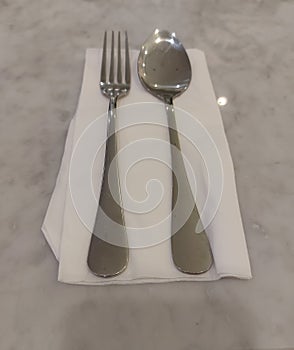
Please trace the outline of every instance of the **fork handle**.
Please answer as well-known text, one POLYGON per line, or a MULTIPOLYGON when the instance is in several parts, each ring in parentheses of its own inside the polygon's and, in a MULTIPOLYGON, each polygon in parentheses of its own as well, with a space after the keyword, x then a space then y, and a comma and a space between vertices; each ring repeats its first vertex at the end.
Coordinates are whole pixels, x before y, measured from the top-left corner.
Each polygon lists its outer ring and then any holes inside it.
POLYGON ((210 246, 207 236, 204 229, 200 233, 196 233, 196 226, 200 220, 200 216, 192 192, 188 179, 181 151, 180 143, 176 124, 175 113, 172 101, 166 103, 166 110, 168 119, 169 133, 171 146, 172 176, 173 185, 172 190, 172 235, 171 240, 173 261, 176 267, 182 272, 190 274, 197 274, 205 272, 211 267, 212 261, 210 246))
POLYGON ((116 116, 116 109, 117 97, 111 97, 109 103, 107 130, 107 137, 105 153, 103 176, 99 202, 96 218, 90 244, 88 255, 88 265, 91 271, 96 275, 102 277, 111 277, 120 274, 127 266, 129 253, 127 245, 127 238, 121 197, 120 182, 119 178, 117 154, 117 137, 115 132, 116 116), (113 168, 113 172, 114 176, 110 179, 110 164, 113 168), (111 188, 109 181, 111 180, 111 188), (117 201, 113 198, 113 194, 117 201))

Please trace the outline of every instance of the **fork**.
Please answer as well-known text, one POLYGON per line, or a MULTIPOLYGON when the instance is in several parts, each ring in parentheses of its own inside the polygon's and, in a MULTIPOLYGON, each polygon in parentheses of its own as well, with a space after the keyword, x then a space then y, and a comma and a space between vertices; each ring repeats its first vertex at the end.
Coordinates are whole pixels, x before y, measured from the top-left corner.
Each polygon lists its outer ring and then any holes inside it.
POLYGON ((130 89, 130 64, 127 32, 125 32, 125 67, 124 78, 122 72, 121 35, 118 31, 117 40, 117 66, 115 70, 114 32, 112 30, 109 69, 108 79, 107 76, 107 32, 105 32, 103 46, 101 69, 100 86, 101 91, 109 100, 107 127, 107 137, 105 153, 103 177, 99 202, 96 218, 89 248, 87 264, 92 273, 101 277, 111 277, 119 274, 124 271, 128 264, 129 252, 123 209, 121 205, 122 204, 118 169, 117 150, 117 139, 115 130, 115 126, 117 117, 116 112, 117 103, 118 99, 127 95, 130 89), (113 197, 114 193, 117 202, 113 197), (109 181, 109 180, 111 180, 111 187, 109 181))

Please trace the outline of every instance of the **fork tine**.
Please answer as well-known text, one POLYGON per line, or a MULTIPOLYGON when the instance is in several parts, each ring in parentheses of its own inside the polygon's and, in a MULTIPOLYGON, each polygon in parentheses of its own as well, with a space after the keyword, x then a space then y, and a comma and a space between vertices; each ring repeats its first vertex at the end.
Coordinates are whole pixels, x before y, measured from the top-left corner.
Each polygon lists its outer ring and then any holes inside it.
POLYGON ((130 60, 129 53, 128 36, 126 31, 125 33, 125 80, 127 84, 130 84, 130 60))
POLYGON ((100 81, 102 82, 106 82, 106 60, 107 42, 107 32, 105 31, 104 37, 103 48, 102 59, 101 68, 101 72, 100 81))
POLYGON ((117 63, 117 82, 120 83, 122 82, 122 78, 121 63, 121 45, 120 30, 118 33, 118 46, 117 63))
POLYGON ((110 67, 109 78, 109 82, 112 83, 114 82, 114 31, 112 31, 111 49, 111 54, 110 67))

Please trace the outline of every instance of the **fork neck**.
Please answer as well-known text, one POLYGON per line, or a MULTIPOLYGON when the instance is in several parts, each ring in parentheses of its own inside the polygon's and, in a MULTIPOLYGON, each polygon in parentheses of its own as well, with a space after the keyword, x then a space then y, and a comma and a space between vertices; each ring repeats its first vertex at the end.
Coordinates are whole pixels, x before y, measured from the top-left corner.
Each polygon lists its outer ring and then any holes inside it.
POLYGON ((114 109, 117 108, 117 103, 118 97, 116 96, 111 96, 109 100, 109 109, 112 108, 114 109))
POLYGON ((107 126, 107 138, 115 132, 115 123, 116 115, 117 101, 118 97, 116 96, 111 96, 109 99, 108 117, 107 126))

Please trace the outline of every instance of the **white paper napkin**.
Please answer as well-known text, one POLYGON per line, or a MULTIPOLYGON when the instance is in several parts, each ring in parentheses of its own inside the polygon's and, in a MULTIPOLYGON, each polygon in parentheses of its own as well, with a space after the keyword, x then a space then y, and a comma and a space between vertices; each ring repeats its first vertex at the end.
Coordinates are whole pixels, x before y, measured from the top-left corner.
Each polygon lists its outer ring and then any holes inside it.
MULTIPOLYGON (((175 101, 175 106, 188 112, 199 120, 209 133, 216 145, 221 159, 223 171, 223 190, 218 210, 207 230, 214 258, 213 268, 201 275, 186 275, 176 269, 172 260, 170 241, 166 240, 151 247, 130 249, 129 263, 127 269, 121 274, 113 278, 105 279, 94 276, 89 270, 86 263, 91 234, 81 220, 69 186, 70 164, 74 148, 89 125, 99 116, 103 115, 107 111, 108 101, 101 93, 99 87, 99 77, 101 57, 101 49, 87 49, 83 80, 77 111, 70 125, 66 141, 65 150, 56 184, 42 228, 44 234, 59 263, 58 280, 66 283, 100 285, 107 284, 126 284, 156 282, 213 280, 228 276, 247 279, 252 277, 237 195, 232 161, 220 113, 216 101, 205 58, 204 53, 195 49, 187 50, 191 61, 193 76, 189 89, 175 101)), ((132 84, 130 94, 118 102, 120 106, 142 102, 158 102, 158 100, 145 91, 139 82, 136 71, 136 62, 139 51, 131 51, 132 84)), ((168 141, 167 128, 149 125, 137 127, 129 128, 123 131, 119 137, 120 148, 126 145, 131 141, 139 140, 147 135, 168 141)), ((138 192, 149 172, 152 177, 156 173, 166 186, 171 188, 171 174, 168 168, 154 164, 148 167, 143 161, 134 175, 130 185, 138 192)), ((130 225, 137 224, 142 227, 146 224, 146 216, 126 213, 126 223, 130 225)), ((103 149, 97 154, 97 181, 98 195, 100 190, 103 161, 103 149)), ((153 214, 169 212, 171 196, 167 193, 165 198, 153 214)), ((154 120, 167 124, 163 104, 161 110, 158 106, 158 115, 150 117, 154 120)), ((95 202, 90 202, 86 210, 90 217, 89 222, 94 222, 96 209, 95 202)), ((97 138, 103 138, 106 133, 106 115, 103 120, 105 127, 98 130, 97 138)), ((189 154, 189 143, 181 139, 183 152, 189 154)), ((123 168, 128 156, 127 152, 119 158, 119 164, 123 168)), ((168 233, 170 229, 170 221, 167 220, 161 228, 168 233)), ((177 120, 179 130, 184 126, 185 120, 177 120)), ((166 163, 170 162, 168 151, 163 151, 166 163)), ((195 162, 194 167, 203 167, 199 162, 195 162)), ((196 174, 201 173, 202 169, 196 169, 196 174)))

